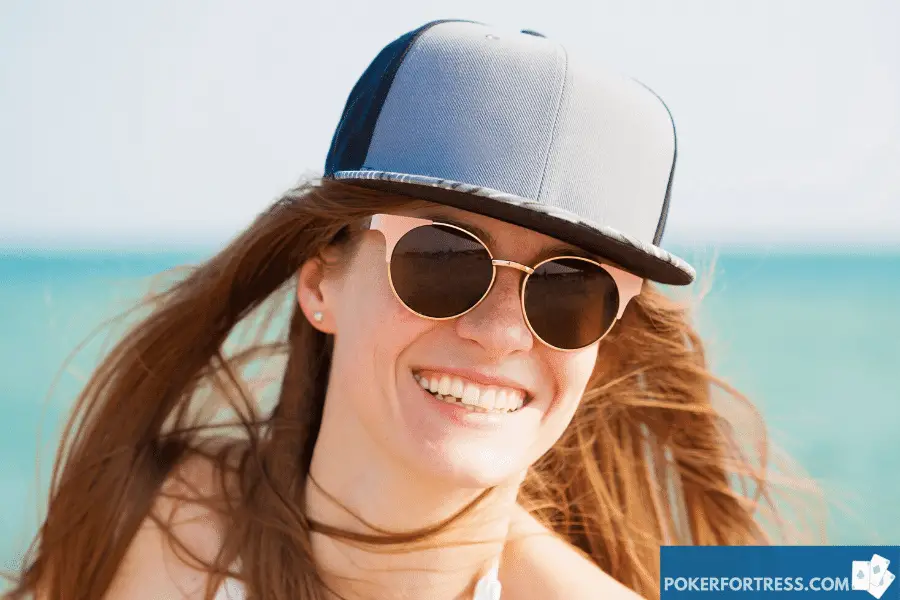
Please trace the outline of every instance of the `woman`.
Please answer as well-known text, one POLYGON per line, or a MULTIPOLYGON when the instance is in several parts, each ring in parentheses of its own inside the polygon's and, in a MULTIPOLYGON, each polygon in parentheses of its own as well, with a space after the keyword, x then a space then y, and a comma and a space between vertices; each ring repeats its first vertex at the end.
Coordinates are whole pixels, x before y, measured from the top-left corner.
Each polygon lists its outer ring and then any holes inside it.
POLYGON ((711 407, 711 384, 719 383, 705 368, 703 345, 682 307, 661 293, 655 284, 689 285, 695 271, 660 247, 675 164, 675 131, 667 109, 650 90, 626 78, 582 63, 537 33, 513 33, 461 20, 427 24, 384 47, 351 91, 326 161, 325 176, 289 192, 222 251, 153 299, 147 315, 101 363, 80 398, 54 481, 49 512, 11 598, 109 599, 208 598, 429 598, 529 599, 657 596, 661 544, 747 544, 768 539, 757 516, 769 484, 740 450, 728 423, 711 407), (272 332, 285 297, 290 318, 283 336, 272 332), (260 332, 251 344, 236 341, 238 324, 260 332), (734 487, 735 477, 750 477, 754 494, 747 498, 734 487))

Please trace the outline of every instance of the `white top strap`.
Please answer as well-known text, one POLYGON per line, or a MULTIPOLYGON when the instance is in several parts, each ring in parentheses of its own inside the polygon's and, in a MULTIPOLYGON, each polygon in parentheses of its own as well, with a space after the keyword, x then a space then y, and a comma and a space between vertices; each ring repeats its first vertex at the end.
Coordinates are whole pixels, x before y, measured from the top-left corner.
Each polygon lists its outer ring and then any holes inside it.
POLYGON ((226 578, 222 585, 217 591, 214 600, 245 600, 246 596, 245 589, 242 583, 232 578, 226 578))
POLYGON ((502 588, 498 578, 499 568, 499 559, 497 559, 487 574, 482 577, 478 582, 474 593, 473 600, 500 600, 502 588))

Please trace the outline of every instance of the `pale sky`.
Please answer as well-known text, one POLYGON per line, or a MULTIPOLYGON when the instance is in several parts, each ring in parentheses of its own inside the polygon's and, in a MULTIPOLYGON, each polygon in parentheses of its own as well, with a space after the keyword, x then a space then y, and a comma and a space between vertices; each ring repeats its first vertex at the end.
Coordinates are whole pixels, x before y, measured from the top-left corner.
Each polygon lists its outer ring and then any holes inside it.
POLYGON ((332 1, 290 0, 223 1, 5 0, 0 4, 0 246, 77 244, 94 246, 208 244, 228 239, 305 173, 321 171, 332 133, 351 86, 384 44, 425 22, 439 18, 464 18, 516 29, 535 29, 595 61, 605 62, 647 84, 663 97, 674 114, 679 136, 679 158, 665 243, 840 244, 866 242, 875 246, 900 242, 900 2, 847 0, 581 0, 332 1))

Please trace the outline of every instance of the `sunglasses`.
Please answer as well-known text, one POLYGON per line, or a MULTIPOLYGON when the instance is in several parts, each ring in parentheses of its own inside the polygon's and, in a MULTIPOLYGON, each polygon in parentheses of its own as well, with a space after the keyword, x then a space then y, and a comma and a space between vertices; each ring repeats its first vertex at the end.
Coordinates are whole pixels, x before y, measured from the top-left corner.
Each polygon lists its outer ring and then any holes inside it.
POLYGON ((582 349, 602 339, 622 316, 629 301, 641 292, 642 278, 617 268, 580 256, 558 256, 545 259, 533 266, 494 258, 486 244, 474 234, 459 226, 428 219, 376 213, 371 219, 369 230, 381 231, 386 241, 386 258, 391 289, 400 303, 413 313, 426 319, 445 320, 460 317, 478 306, 488 295, 495 281, 498 266, 516 269, 525 273, 520 290, 521 305, 527 325, 536 338, 551 348, 567 351, 582 349))

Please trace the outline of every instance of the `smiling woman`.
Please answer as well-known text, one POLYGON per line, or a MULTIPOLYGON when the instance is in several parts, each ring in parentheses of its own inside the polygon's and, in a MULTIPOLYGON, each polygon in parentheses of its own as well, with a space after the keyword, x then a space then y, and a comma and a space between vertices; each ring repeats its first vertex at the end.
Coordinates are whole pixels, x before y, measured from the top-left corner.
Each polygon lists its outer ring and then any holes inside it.
POLYGON ((303 599, 352 598, 498 599, 574 599, 658 595, 660 544, 764 544, 768 538, 761 515, 770 498, 765 466, 746 454, 734 427, 712 407, 712 387, 720 382, 706 369, 703 346, 684 308, 659 291, 657 283, 687 285, 694 269, 660 247, 676 158, 672 119, 658 97, 628 78, 581 65, 556 44, 531 33, 511 33, 471 22, 445 21, 425 25, 385 46, 352 90, 329 153, 324 176, 291 190, 221 252, 148 302, 149 315, 130 331, 99 366, 79 399, 57 466, 48 514, 10 598, 90 599, 227 598, 303 599), (242 323, 270 330, 264 317, 287 296, 292 315, 280 337, 229 351, 229 338, 242 323), (278 373, 274 406, 267 409, 254 387, 259 364, 278 373))

